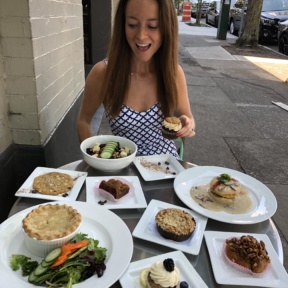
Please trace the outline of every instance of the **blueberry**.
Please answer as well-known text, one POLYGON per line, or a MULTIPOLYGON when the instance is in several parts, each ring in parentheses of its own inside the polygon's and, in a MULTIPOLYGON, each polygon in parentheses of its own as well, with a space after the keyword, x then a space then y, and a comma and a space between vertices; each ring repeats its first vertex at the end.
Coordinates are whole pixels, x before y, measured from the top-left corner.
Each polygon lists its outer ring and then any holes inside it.
POLYGON ((185 281, 181 281, 180 286, 180 288, 189 288, 189 286, 187 282, 185 281))

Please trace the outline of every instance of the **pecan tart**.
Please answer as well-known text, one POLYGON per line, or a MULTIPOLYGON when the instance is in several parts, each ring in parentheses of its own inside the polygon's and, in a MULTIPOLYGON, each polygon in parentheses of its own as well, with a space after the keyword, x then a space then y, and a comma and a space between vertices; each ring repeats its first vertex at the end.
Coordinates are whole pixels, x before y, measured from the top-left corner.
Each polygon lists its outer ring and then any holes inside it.
POLYGON ((81 214, 77 210, 72 207, 65 204, 62 205, 58 204, 52 205, 51 203, 46 205, 42 205, 34 209, 24 218, 22 222, 22 226, 25 232, 29 237, 34 238, 40 240, 52 240, 65 237, 72 233, 80 226, 82 218, 81 214))

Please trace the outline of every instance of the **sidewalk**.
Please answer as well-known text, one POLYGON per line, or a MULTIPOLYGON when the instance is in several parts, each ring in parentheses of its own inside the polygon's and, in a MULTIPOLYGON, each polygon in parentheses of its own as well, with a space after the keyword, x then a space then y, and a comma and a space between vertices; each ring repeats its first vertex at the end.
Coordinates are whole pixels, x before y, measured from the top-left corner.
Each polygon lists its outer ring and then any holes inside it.
POLYGON ((179 17, 179 62, 185 72, 192 111, 196 120, 196 137, 186 140, 185 147, 184 160, 200 165, 225 167, 241 171, 259 180, 269 187, 277 198, 278 208, 273 218, 281 237, 284 255, 284 266, 288 272, 288 211, 286 207, 288 200, 288 111, 273 104, 272 101, 288 104, 288 84, 284 83, 276 72, 271 72, 273 66, 277 66, 276 71, 283 65, 288 66, 288 61, 283 63, 272 59, 266 61, 266 67, 257 65, 265 60, 234 56, 221 47, 228 43, 235 43, 236 37, 227 33, 227 40, 217 40, 217 29, 212 27, 200 27, 190 26, 182 22, 182 17, 179 17))

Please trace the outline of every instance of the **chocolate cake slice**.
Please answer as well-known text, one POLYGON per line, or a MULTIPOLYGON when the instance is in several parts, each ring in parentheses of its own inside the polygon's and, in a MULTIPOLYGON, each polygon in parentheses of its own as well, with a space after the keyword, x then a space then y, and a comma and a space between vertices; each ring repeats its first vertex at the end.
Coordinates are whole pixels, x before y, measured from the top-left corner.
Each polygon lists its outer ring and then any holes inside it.
POLYGON ((119 199, 121 198, 128 193, 130 188, 129 187, 128 185, 124 183, 119 180, 113 179, 109 179, 108 181, 102 180, 99 186, 99 188, 104 190, 109 193, 112 194, 115 199, 119 199))

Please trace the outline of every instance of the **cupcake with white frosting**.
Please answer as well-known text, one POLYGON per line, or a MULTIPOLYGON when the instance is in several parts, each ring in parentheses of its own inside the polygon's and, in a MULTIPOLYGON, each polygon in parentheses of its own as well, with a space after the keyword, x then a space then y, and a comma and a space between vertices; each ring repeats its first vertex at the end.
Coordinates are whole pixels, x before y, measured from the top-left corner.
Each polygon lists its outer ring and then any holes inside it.
POLYGON ((168 258, 163 261, 156 261, 151 267, 148 274, 147 279, 147 283, 146 287, 151 288, 162 288, 166 287, 173 288, 178 288, 179 286, 180 278, 180 274, 178 269, 175 265, 173 259, 169 258, 168 258))
POLYGON ((182 127, 182 124, 180 119, 176 117, 172 116, 174 117, 166 117, 162 123, 162 136, 168 139, 173 139, 171 140, 178 138, 176 134, 182 127))

